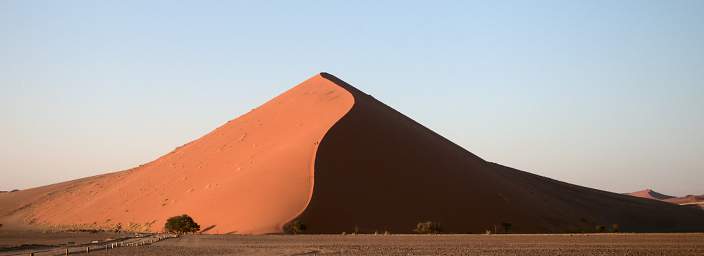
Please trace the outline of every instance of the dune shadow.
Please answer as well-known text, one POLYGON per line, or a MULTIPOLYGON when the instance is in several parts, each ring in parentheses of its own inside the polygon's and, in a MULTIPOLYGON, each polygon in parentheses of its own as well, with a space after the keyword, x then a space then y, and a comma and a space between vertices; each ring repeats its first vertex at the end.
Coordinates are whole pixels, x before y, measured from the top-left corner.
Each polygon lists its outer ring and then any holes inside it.
POLYGON ((209 226, 200 231, 199 233, 201 233, 201 234, 213 229, 214 227, 215 229, 216 225, 213 225, 209 226))

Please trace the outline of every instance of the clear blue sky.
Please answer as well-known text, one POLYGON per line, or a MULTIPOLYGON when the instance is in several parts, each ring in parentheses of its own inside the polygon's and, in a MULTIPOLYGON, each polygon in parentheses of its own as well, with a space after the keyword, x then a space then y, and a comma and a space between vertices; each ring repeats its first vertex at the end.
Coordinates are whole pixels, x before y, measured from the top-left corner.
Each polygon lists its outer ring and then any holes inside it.
POLYGON ((486 159, 556 179, 615 192, 626 192, 648 187, 670 194, 704 194, 704 1, 505 1, 419 3, 410 1, 152 1, 5 1, 0 1, 0 190, 32 187, 85 176, 129 168, 152 160, 255 107, 320 71, 330 72, 486 159))

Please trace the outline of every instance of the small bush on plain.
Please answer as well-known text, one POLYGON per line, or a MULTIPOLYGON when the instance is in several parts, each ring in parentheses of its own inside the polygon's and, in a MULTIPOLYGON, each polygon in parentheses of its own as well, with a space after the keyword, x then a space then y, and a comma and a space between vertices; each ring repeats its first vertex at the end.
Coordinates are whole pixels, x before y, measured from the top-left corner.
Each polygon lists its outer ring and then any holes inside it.
POLYGON ((415 229, 413 231, 419 234, 437 234, 442 232, 442 229, 439 223, 434 222, 430 221, 424 221, 426 222, 421 222, 417 224, 415 229))
POLYGON ((595 228, 596 232, 604 232, 606 231, 606 227, 603 225, 597 225, 595 228))
POLYGON ((307 228, 306 225, 299 220, 294 220, 284 225, 284 232, 287 234, 299 234, 304 233, 307 228))
POLYGON ((503 222, 501 224, 503 228, 504 233, 511 233, 512 225, 511 223, 503 222))

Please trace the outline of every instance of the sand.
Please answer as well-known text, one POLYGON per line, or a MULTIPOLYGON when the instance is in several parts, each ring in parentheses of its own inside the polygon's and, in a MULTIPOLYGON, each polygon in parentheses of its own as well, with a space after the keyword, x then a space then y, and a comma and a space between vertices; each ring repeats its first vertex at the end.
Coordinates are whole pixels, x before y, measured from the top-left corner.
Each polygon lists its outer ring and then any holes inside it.
POLYGON ((352 232, 355 228, 364 232, 387 231, 394 233, 411 233, 419 221, 438 221, 447 233, 483 233, 487 230, 503 232, 504 223, 511 225, 509 232, 529 233, 578 232, 595 230, 598 225, 610 227, 616 224, 623 231, 645 232, 668 231, 704 231, 704 212, 662 202, 602 191, 565 183, 485 161, 370 96, 359 91, 332 76, 325 76, 348 89, 355 96, 355 106, 325 134, 316 158, 316 178, 313 198, 301 217, 312 233, 329 233, 352 232))
POLYGON ((638 191, 630 193, 627 194, 629 195, 644 198, 656 200, 663 200, 675 198, 674 196, 667 195, 656 192, 651 189, 646 189, 644 190, 638 191))
POLYGON ((627 195, 643 198, 661 201, 684 206, 692 207, 698 209, 704 209, 704 195, 689 195, 680 197, 676 197, 662 194, 649 189, 644 190, 630 193, 627 193, 627 195))
MULTIPOLYGON (((359 235, 355 236, 325 235, 275 236, 198 235, 166 240, 146 247, 124 247, 111 250, 106 255, 256 255, 262 256, 275 255, 434 255, 490 255, 494 256, 507 255, 607 255, 611 256, 622 255, 638 256, 645 255, 666 255, 671 256, 704 254, 704 234, 591 234, 587 235, 431 235, 393 235, 387 236, 359 235)), ((98 256, 105 253, 97 251, 98 256)))
POLYGON ((704 211, 676 205, 572 185, 486 161, 331 75, 322 72, 248 113, 150 163, 128 170, 10 193, 0 193, 0 221, 5 229, 115 229, 156 232, 161 231, 165 220, 174 215, 189 214, 210 234, 263 234, 281 232, 284 224, 294 219, 302 221, 311 233, 372 232, 410 233, 418 221, 440 222, 445 232, 458 233, 510 232, 515 233, 575 232, 592 231, 598 226, 617 226, 623 231, 704 231, 704 211))
POLYGON ((119 225, 123 230, 160 231, 167 217, 187 213, 211 233, 269 233, 281 231, 281 226, 295 217, 306 207, 313 189, 313 161, 317 146, 328 129, 351 108, 353 101, 351 94, 321 76, 317 75, 244 115, 154 161, 134 169, 11 193, 0 193, 0 222, 7 228, 40 228, 45 229, 92 228, 112 229, 119 225))

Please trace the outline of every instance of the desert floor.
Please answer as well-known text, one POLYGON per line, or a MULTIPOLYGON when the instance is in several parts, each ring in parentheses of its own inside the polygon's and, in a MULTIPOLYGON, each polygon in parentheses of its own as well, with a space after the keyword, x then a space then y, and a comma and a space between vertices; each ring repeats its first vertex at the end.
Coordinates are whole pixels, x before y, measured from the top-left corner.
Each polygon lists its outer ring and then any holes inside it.
MULTIPOLYGON (((224 235, 189 235, 162 241, 147 246, 114 248, 108 251, 100 250, 92 251, 90 255, 704 255, 704 233, 695 234, 602 234, 548 235, 344 235, 276 235, 254 236, 224 235)), ((56 241, 63 243, 67 242, 66 234, 58 233, 53 241, 50 233, 39 237, 26 237, 24 244, 49 243, 56 241)), ((75 240, 86 241, 98 238, 114 237, 107 234, 74 234, 75 240)), ((0 233, 0 244, 7 246, 10 240, 17 241, 18 236, 11 237, 0 233)), ((20 252, 0 251, 0 255, 27 255, 26 251, 20 252)))

